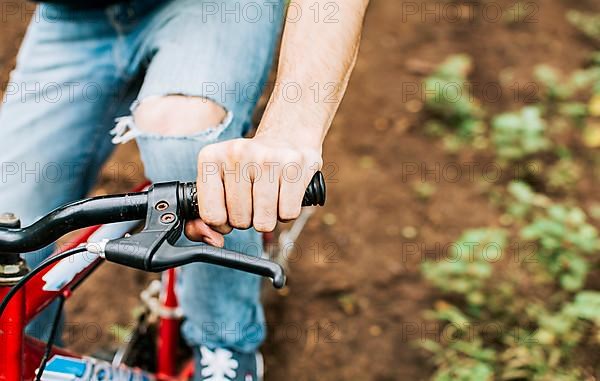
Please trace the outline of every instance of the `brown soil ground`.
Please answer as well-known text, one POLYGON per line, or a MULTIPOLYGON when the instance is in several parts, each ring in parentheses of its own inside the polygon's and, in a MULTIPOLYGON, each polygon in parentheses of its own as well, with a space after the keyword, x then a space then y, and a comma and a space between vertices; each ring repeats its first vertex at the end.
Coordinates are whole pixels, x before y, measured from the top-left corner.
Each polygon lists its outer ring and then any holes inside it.
MULTIPOLYGON (((288 289, 279 293, 265 289, 265 300, 271 335, 263 348, 267 364, 267 380, 425 380, 432 371, 427 356, 415 347, 414 340, 435 337, 435 327, 425 327, 422 314, 439 296, 420 277, 419 264, 427 252, 436 252, 451 242, 466 228, 490 225, 497 221, 497 212, 482 192, 479 182, 463 174, 457 181, 443 176, 443 171, 450 165, 478 160, 468 153, 455 156, 444 153, 440 143, 424 136, 420 128, 422 120, 422 95, 411 91, 433 67, 450 54, 467 53, 474 58, 475 68, 472 79, 476 86, 475 91, 492 111, 503 110, 525 102, 529 95, 532 67, 539 63, 548 63, 567 71, 582 67, 593 45, 567 23, 564 16, 569 8, 599 12, 600 3, 590 0, 571 2, 565 0, 528 2, 527 19, 511 23, 513 1, 479 2, 470 2, 448 9, 443 1, 416 1, 372 0, 368 14, 360 57, 346 97, 327 141, 325 152, 329 182, 328 204, 314 216, 301 236, 300 252, 291 263, 288 289), (420 174, 407 176, 406 163, 437 172, 441 178, 427 177, 438 189, 428 202, 420 201, 410 185, 420 180, 420 174), (499 82, 499 76, 513 71, 513 87, 502 85, 502 96, 497 100, 484 95, 482 90, 499 82), (407 240, 407 230, 407 226, 416 228, 416 237, 407 240), (457 19, 453 11, 460 8, 463 17, 457 19), (438 11, 425 14, 425 9, 438 11)), ((65 338, 72 347, 90 352, 116 345, 110 324, 130 325, 138 291, 146 284, 147 275, 109 265, 100 269, 79 291, 69 303, 70 330, 65 338)), ((0 65, 4 82, 25 28, 25 18, 9 17, 1 23, 0 65)), ((141 176, 138 170, 130 180, 115 183, 108 170, 101 175, 99 192, 128 189, 141 176)), ((120 147, 110 162, 117 165, 137 159, 135 147, 120 147)), ((588 186, 589 192, 578 195, 582 200, 594 199, 594 180, 588 186)))

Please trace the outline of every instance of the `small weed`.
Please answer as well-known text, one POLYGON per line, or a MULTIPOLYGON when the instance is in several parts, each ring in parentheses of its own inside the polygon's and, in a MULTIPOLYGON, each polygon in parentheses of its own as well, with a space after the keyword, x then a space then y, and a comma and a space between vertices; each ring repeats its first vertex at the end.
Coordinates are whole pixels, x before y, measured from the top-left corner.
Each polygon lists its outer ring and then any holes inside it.
POLYGON ((544 214, 535 218, 533 222, 521 229, 521 235, 524 239, 537 242, 539 246, 537 252, 539 261, 552 276, 557 277, 562 288, 569 291, 575 291, 582 288, 590 265, 585 257, 600 249, 600 243, 597 230, 591 225, 587 223, 585 213, 577 207, 570 207, 563 205, 552 205, 546 209, 544 214))
POLYGON ((496 148, 496 152, 500 159, 508 161, 513 161, 521 159, 533 154, 547 150, 551 147, 551 143, 545 135, 546 129, 546 124, 542 117, 541 111, 538 107, 528 106, 516 112, 502 114, 494 118, 492 122, 492 140, 496 148))
POLYGON ((574 10, 570 10, 567 14, 567 20, 575 27, 588 37, 596 40, 600 41, 600 14, 587 14, 574 10))
POLYGON ((466 55, 455 55, 447 58, 430 77, 426 78, 424 82, 426 97, 425 107, 445 126, 455 132, 463 139, 470 139, 484 131, 485 127, 482 121, 484 114, 480 104, 472 95, 467 85, 468 81, 468 75, 472 69, 472 59, 466 55))

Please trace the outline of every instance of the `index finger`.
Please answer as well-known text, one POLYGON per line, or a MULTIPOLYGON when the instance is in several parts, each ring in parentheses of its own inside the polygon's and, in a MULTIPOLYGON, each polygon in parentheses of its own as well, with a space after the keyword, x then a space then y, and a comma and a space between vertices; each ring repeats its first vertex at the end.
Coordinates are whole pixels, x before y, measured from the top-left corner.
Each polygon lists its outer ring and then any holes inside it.
POLYGON ((197 191, 198 205, 200 218, 208 225, 212 227, 219 227, 227 225, 227 213, 224 194, 224 188, 222 178, 222 172, 219 164, 217 160, 206 160, 210 155, 203 154, 202 151, 199 155, 198 166, 197 191))

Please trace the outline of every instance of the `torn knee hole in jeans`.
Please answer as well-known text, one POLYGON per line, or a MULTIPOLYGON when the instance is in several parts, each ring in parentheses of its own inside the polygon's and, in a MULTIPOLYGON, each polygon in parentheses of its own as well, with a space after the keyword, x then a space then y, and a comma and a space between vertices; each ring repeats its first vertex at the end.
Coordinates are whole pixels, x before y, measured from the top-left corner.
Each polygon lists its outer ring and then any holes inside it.
POLYGON ((138 137, 146 137, 167 139, 190 138, 216 139, 231 122, 233 117, 232 113, 223 106, 208 98, 197 96, 170 95, 148 97, 141 101, 136 101, 131 107, 132 115, 116 118, 116 125, 110 132, 114 136, 112 140, 114 144, 124 143, 138 137))

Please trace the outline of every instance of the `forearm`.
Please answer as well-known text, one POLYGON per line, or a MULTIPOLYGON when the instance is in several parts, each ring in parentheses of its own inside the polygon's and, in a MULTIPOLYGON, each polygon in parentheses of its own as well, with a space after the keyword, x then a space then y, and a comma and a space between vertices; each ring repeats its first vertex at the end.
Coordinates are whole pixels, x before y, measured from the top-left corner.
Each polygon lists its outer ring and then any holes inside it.
POLYGON ((288 18, 283 37, 277 78, 275 87, 256 135, 270 135, 288 139, 290 142, 320 151, 323 141, 341 101, 356 61, 363 20, 368 0, 340 0, 334 3, 330 0, 296 0, 290 11, 297 13, 298 8, 302 10, 302 16, 292 21, 292 14, 288 18), (315 19, 317 6, 319 10, 319 18, 315 19), (326 13, 332 17, 325 19, 326 13))
MULTIPOLYGON (((202 221, 188 224, 187 231, 192 237, 211 237, 205 224, 224 234, 234 228, 246 228, 253 226, 259 231, 265 232, 274 230, 278 218, 285 221, 297 218, 300 214, 303 195, 311 178, 322 162, 322 143, 340 103, 356 60, 363 19, 368 0, 339 0, 337 4, 329 0, 296 0, 294 7, 302 9, 303 15, 294 22, 287 22, 283 38, 277 82, 256 135, 253 139, 236 139, 209 145, 202 149, 198 158, 198 197, 199 211, 202 221), (323 12, 325 3, 339 7, 333 23, 327 23, 322 17, 316 21, 312 12, 317 7, 323 12), (228 168, 228 171, 206 171, 205 163, 211 163, 219 168, 228 168), (250 170, 246 177, 240 174, 241 168, 250 170)), ((224 240, 213 237, 208 241, 221 245, 224 240)))

